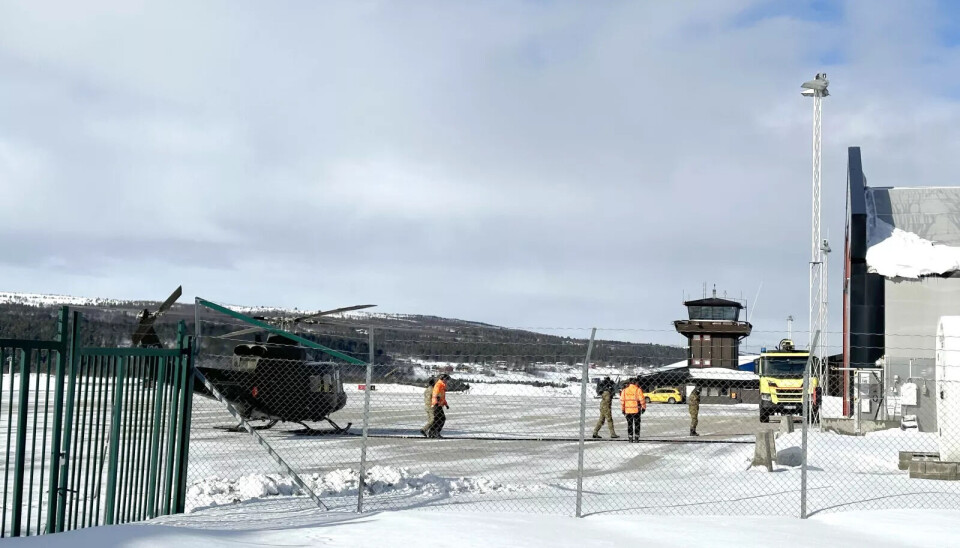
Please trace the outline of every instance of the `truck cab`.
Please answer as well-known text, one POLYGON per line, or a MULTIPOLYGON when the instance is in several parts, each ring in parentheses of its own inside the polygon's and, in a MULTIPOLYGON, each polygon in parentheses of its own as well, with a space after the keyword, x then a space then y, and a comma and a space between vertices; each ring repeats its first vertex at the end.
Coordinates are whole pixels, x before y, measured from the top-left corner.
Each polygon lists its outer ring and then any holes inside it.
MULTIPOLYGON (((769 417, 774 414, 789 416, 802 414, 802 399, 804 370, 810 355, 809 351, 796 349, 790 339, 782 339, 775 350, 769 351, 763 349, 760 355, 758 367, 760 398, 759 412, 760 422, 764 423, 769 422, 769 417)), ((812 373, 818 370, 815 363, 811 368, 810 385, 809 389, 811 417, 819 417, 818 378, 812 373)))

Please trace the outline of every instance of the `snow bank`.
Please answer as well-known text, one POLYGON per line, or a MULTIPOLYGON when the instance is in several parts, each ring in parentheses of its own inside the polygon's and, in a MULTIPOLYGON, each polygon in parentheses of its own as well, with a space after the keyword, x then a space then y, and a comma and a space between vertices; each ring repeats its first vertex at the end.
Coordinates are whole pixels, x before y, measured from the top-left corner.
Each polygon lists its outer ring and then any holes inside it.
MULTIPOLYGON (((482 494, 494 492, 511 492, 527 489, 519 486, 504 485, 486 478, 444 478, 428 472, 417 474, 405 468, 382 466, 374 466, 365 473, 366 493, 374 495, 395 491, 414 491, 435 494, 456 494, 467 493, 482 494)), ((316 493, 321 496, 353 495, 357 493, 359 486, 359 471, 351 469, 341 469, 324 475, 316 474, 307 480, 316 493)))
MULTIPOLYGON (((557 387, 546 386, 540 387, 518 384, 494 384, 472 383, 468 392, 475 395, 516 396, 542 397, 551 396, 580 397, 581 388, 580 384, 557 387)), ((593 395, 593 388, 592 386, 588 388, 588 395, 593 395)))
MULTIPOLYGON (((365 474, 366 494, 373 496, 394 492, 435 495, 482 494, 512 492, 537 489, 533 487, 502 484, 487 478, 446 478, 427 472, 417 474, 405 468, 382 466, 373 466, 365 474)), ((295 496, 303 493, 290 477, 282 475, 251 474, 232 480, 217 477, 204 479, 193 484, 188 488, 186 511, 191 512, 196 510, 277 496, 295 496)), ((356 496, 359 488, 359 471, 352 469, 339 469, 328 473, 301 476, 307 484, 319 497, 356 496)))
POLYGON ((821 407, 820 409, 821 417, 830 418, 839 418, 845 416, 843 412, 843 397, 823 396, 821 407))
MULTIPOLYGON (((472 382, 467 392, 472 395, 493 396, 525 396, 529 397, 580 396, 580 384, 559 387, 552 387, 548 386, 538 387, 529 385, 505 383, 492 383, 472 382)), ((371 397, 375 397, 377 393, 392 394, 413 394, 422 395, 425 388, 411 385, 374 383, 375 389, 371 397)), ((344 386, 347 393, 362 393, 355 384, 349 384, 344 386)), ((448 398, 453 398, 465 392, 448 392, 448 398)))
MULTIPOLYGON (((898 456, 900 450, 929 451, 936 451, 937 437, 935 433, 924 433, 908 430, 890 429, 867 433, 863 436, 850 436, 829 432, 821 432, 811 428, 808 432, 808 465, 826 470, 854 470, 863 474, 900 474, 898 467, 898 456)), ((778 465, 790 467, 800 466, 802 439, 802 432, 798 429, 792 433, 780 436, 776 439, 778 465)))
MULTIPOLYGON (((374 393, 370 397, 375 397, 376 393, 405 394, 422 394, 426 387, 402 384, 378 383, 374 382, 374 393)), ((357 384, 348 384, 344 383, 344 389, 346 393, 364 393, 359 389, 357 384)))

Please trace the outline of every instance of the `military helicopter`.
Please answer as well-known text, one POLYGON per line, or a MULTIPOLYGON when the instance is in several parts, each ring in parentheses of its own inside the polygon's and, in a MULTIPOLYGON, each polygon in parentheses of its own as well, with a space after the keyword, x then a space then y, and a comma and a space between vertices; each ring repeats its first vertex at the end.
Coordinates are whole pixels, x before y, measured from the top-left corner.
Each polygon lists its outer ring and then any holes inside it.
MULTIPOLYGON (((376 305, 354 305, 291 318, 255 316, 251 318, 276 327, 263 342, 260 333, 265 327, 251 327, 218 336, 225 340, 255 334, 255 342, 236 344, 229 360, 212 359, 197 361, 196 368, 224 398, 233 405, 246 421, 266 421, 266 425, 257 425, 255 429, 268 429, 280 422, 295 422, 305 427, 304 433, 326 433, 311 428, 303 423, 326 421, 332 426, 334 434, 346 432, 353 425, 339 426, 328 416, 344 407, 347 399, 340 374, 340 364, 330 361, 313 361, 308 359, 308 350, 283 332, 301 323, 315 325, 320 317, 338 313, 369 308, 376 305)), ((134 346, 147 347, 163 347, 152 323, 178 299, 183 290, 179 287, 153 314, 146 309, 138 316, 140 321, 133 337, 134 346)), ((216 399, 212 392, 198 379, 193 387, 196 394, 216 399)), ((238 426, 227 429, 238 432, 242 427, 238 426)))
MULTIPOLYGON (((308 358, 308 349, 284 334, 271 331, 264 343, 258 334, 254 343, 243 343, 235 345, 231 361, 219 360, 197 364, 197 368, 240 413, 245 420, 264 420, 266 424, 254 428, 267 429, 282 421, 300 423, 305 429, 303 433, 323 433, 303 423, 326 421, 332 426, 334 434, 346 432, 353 423, 341 427, 331 419, 330 415, 344 407, 347 399, 340 373, 340 364, 330 361, 313 361, 308 358)), ((369 308, 376 305, 354 305, 310 314, 294 318, 253 316, 253 319, 275 326, 281 331, 288 331, 299 323, 312 324, 319 323, 317 318, 338 313, 369 308)), ((264 327, 251 327, 221 335, 221 339, 231 339, 263 331, 264 327)), ((204 386, 203 393, 209 392, 204 386)))

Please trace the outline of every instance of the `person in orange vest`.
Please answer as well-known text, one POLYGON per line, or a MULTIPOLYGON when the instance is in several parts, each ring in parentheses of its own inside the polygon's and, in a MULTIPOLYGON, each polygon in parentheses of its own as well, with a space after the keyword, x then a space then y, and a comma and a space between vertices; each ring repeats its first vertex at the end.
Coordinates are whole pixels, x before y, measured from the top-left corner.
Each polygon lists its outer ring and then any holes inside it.
POLYGON ((628 384, 621 392, 620 396, 622 412, 626 418, 629 441, 631 443, 638 443, 640 431, 640 416, 645 412, 646 404, 644 393, 640 387, 636 378, 631 378, 628 384))
POLYGON ((451 377, 445 373, 440 375, 433 387, 432 395, 433 417, 433 422, 428 433, 428 437, 437 438, 442 438, 440 433, 445 423, 445 415, 444 408, 450 409, 445 397, 447 382, 451 377))

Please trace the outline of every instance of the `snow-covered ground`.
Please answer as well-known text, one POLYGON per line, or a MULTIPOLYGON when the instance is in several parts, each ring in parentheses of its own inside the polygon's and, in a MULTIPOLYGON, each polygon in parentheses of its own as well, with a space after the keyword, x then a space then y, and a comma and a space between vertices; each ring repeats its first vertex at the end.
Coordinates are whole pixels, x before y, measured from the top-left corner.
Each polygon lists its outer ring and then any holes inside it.
POLYGON ((782 544, 793 546, 818 546, 923 547, 952 545, 960 512, 944 510, 936 511, 900 510, 818 515, 804 521, 796 518, 741 517, 733 521, 727 516, 620 516, 596 515, 580 519, 560 516, 533 516, 516 512, 482 515, 460 512, 443 514, 403 511, 360 515, 351 513, 323 513, 291 507, 288 500, 257 502, 139 524, 95 528, 49 536, 4 540, 5 546, 44 546, 54 548, 74 548, 78 546, 106 546, 202 548, 257 546, 313 546, 352 548, 396 546, 455 546, 459 548, 560 547, 614 547, 640 545, 734 547, 782 544))
MULTIPOLYGON (((421 508, 494 512, 515 511, 569 515, 575 506, 580 406, 579 391, 512 385, 480 385, 464 393, 450 393, 446 440, 425 440, 417 432, 425 420, 422 388, 380 384, 371 395, 370 437, 367 450, 368 484, 377 486, 365 494, 364 507, 373 510, 421 508)), ((689 419, 686 405, 651 404, 642 421, 642 444, 629 444, 621 440, 587 440, 584 459, 584 513, 591 514, 619 513, 777 515, 794 515, 800 506, 799 431, 777 438, 780 461, 772 474, 761 468, 750 468, 756 431, 780 428, 776 421, 761 426, 756 405, 702 405, 698 438, 688 437, 689 419)), ((911 479, 897 467, 899 451, 936 451, 935 435, 892 430, 851 437, 811 429, 809 436, 809 506, 812 512, 906 507, 960 508, 960 484, 953 482, 911 479)), ((247 500, 241 482, 268 499, 298 492, 246 434, 227 433, 211 427, 231 423, 215 402, 202 400, 195 407, 190 480, 199 492, 214 495, 192 497, 188 504, 195 510, 226 502, 247 500)), ((291 424, 260 432, 334 510, 356 508, 361 439, 357 436, 305 436, 294 433, 291 424)), ((351 386, 347 408, 337 413, 338 422, 353 422, 355 433, 362 422, 363 393, 351 386)), ((588 439, 597 418, 597 401, 589 398, 586 431, 588 439)), ((624 418, 615 413, 616 431, 625 438, 624 418)))
MULTIPOLYGON (((580 407, 579 391, 518 385, 484 385, 448 395, 450 406, 444 440, 423 440, 418 431, 425 420, 422 388, 381 383, 371 395, 364 509, 369 512, 412 510, 453 512, 483 513, 485 523, 497 523, 499 514, 529 514, 572 515, 576 506, 580 407)), ((800 510, 800 431, 777 437, 778 461, 773 473, 751 465, 756 431, 780 428, 776 421, 760 425, 756 405, 701 405, 699 438, 688 437, 689 419, 687 406, 653 403, 643 416, 640 444, 627 444, 624 420, 617 412, 614 418, 619 440, 586 440, 583 467, 583 511, 590 519, 624 524, 614 514, 677 514, 709 524, 704 515, 795 516, 800 510)), ((235 422, 218 402, 197 396, 194 406, 190 452, 188 514, 163 523, 214 525, 249 513, 274 515, 279 528, 291 514, 319 520, 316 507, 249 434, 224 431, 235 422)), ((935 434, 889 430, 853 437, 813 430, 809 434, 808 508, 814 513, 907 508, 960 509, 960 482, 911 479, 897 468, 899 451, 937 451, 935 434)), ((336 516, 356 510, 358 501, 363 394, 354 384, 348 387, 348 404, 333 417, 342 425, 352 422, 351 435, 301 435, 299 425, 285 424, 260 432, 336 516)), ((596 399, 587 398, 586 433, 589 438, 598 415, 596 399)), ((243 533, 242 539, 273 538, 256 533, 243 533)), ((7 438, 7 420, 2 420, 0 439, 7 438)), ((210 534, 198 533, 198 539, 211 540, 210 534)))

